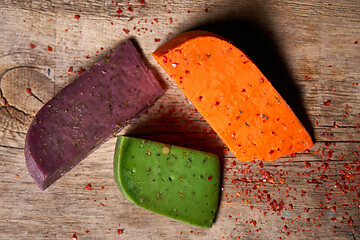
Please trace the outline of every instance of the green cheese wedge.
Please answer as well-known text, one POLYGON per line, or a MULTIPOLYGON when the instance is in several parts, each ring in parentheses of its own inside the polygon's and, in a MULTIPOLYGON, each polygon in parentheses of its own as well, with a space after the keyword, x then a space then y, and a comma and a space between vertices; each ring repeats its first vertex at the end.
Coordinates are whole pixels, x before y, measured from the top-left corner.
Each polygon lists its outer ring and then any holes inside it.
POLYGON ((114 175, 118 188, 127 199, 137 205, 154 212, 197 226, 205 228, 210 228, 214 222, 218 207, 220 183, 220 166, 218 157, 214 154, 165 144, 151 141, 128 137, 120 136, 117 140, 114 157, 114 175))

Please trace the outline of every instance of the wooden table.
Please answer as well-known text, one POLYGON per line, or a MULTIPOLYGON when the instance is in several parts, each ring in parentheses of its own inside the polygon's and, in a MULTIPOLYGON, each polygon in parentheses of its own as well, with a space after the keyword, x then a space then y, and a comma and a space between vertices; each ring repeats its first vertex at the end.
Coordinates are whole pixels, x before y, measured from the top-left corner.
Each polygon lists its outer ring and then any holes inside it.
POLYGON ((38 0, 0 0, 0 70, 1 80, 0 120, 0 239, 359 239, 360 169, 359 155, 360 147, 360 85, 360 5, 358 0, 321 1, 313 0, 204 1, 146 1, 57 0, 42 1, 38 0), (114 182, 112 166, 115 136, 44 192, 40 191, 27 172, 23 150, 26 131, 36 112, 57 92, 112 48, 127 38, 135 39, 152 69, 166 89, 166 93, 149 112, 133 122, 120 133, 218 153, 224 164, 221 202, 216 222, 211 229, 202 229, 172 220, 134 206, 121 195, 114 182), (308 151, 274 161, 245 163, 237 161, 166 74, 155 62, 151 55, 156 48, 175 35, 191 29, 203 29, 213 31, 227 38, 249 55, 291 106, 316 141, 315 146, 308 151), (92 190, 85 189, 90 182, 92 190))

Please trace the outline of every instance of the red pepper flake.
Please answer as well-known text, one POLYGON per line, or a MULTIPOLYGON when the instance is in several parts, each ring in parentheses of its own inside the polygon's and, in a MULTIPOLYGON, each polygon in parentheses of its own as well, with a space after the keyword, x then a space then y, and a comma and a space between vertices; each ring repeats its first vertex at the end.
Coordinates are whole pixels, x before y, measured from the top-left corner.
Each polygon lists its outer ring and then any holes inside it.
POLYGON ((52 51, 53 50, 51 46, 47 46, 47 50, 50 51, 52 51))
POLYGON ((189 70, 185 70, 185 74, 190 74, 190 71, 189 70))
POLYGON ((72 240, 77 240, 77 237, 75 232, 72 236, 72 240))
POLYGON ((325 102, 324 100, 324 106, 329 106, 331 102, 330 100, 326 100, 325 102))
POLYGON ((206 179, 209 181, 212 180, 212 176, 210 176, 206 179))
POLYGON ((123 11, 119 8, 116 10, 117 14, 119 14, 120 15, 123 11))
POLYGON ((328 168, 329 164, 327 163, 323 163, 321 166, 321 168, 326 169, 328 168))
POLYGON ((73 72, 73 67, 69 67, 68 72, 71 73, 73 72))
POLYGON ((82 66, 78 71, 78 75, 81 75, 85 70, 82 66))
POLYGON ((124 28, 123 31, 127 34, 129 34, 130 31, 129 30, 124 28))
POLYGON ((355 45, 359 43, 358 42, 357 39, 354 43, 355 45))
POLYGON ((104 190, 104 187, 103 186, 99 189, 104 190))
POLYGON ((89 232, 89 230, 86 230, 85 233, 88 234, 89 232))
POLYGON ((140 4, 143 5, 145 5, 145 0, 140 0, 140 4))
POLYGON ((207 13, 208 12, 208 8, 205 8, 205 12, 207 13))
POLYGON ((88 190, 92 190, 94 188, 92 188, 90 183, 86 185, 85 189, 88 190))
POLYGON ((123 234, 124 229, 117 229, 117 234, 119 235, 123 234))
POLYGON ((291 158, 295 158, 296 154, 297 153, 291 153, 290 156, 291 158))
POLYGON ((219 100, 218 102, 217 100, 214 104, 215 106, 216 104, 216 106, 220 104, 219 100))
POLYGON ((15 174, 15 177, 18 178, 20 176, 17 174, 15 174))
POLYGON ((303 78, 305 78, 305 80, 310 80, 310 79, 307 75, 303 78))
POLYGON ((128 9, 126 9, 132 13, 133 11, 134 10, 130 7, 132 6, 128 6, 128 9))
POLYGON ((332 149, 331 151, 330 149, 328 153, 328 158, 330 159, 332 157, 333 153, 332 149))
POLYGON ((31 44, 28 45, 33 49, 37 46, 36 45, 31 43, 31 44))
POLYGON ((188 10, 187 13, 190 13, 192 11, 188 10))
POLYGON ((158 19, 156 18, 152 20, 154 20, 154 22, 158 23, 158 19))
POLYGON ((347 223, 350 227, 353 226, 353 222, 354 223, 351 217, 350 217, 347 222, 347 223))
POLYGON ((154 42, 160 42, 162 40, 158 38, 156 38, 155 37, 154 42))
POLYGON ((307 161, 305 161, 304 164, 305 164, 305 168, 310 167, 311 167, 311 164, 307 161))
POLYGON ((76 14, 74 17, 75 19, 79 19, 80 17, 80 15, 76 14))
POLYGON ((29 94, 32 94, 32 92, 30 88, 26 88, 26 92, 29 94))

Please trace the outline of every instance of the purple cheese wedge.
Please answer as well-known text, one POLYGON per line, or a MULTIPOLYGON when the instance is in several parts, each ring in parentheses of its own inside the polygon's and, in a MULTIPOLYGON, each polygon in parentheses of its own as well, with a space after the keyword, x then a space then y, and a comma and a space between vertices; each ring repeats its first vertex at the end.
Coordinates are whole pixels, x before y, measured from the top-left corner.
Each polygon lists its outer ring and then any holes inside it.
POLYGON ((139 53, 131 41, 127 40, 112 51, 74 81, 63 89, 52 99, 42 107, 33 120, 27 133, 25 144, 25 153, 26 163, 30 174, 40 188, 44 190, 63 175, 69 171, 104 142, 118 132, 134 118, 138 117, 152 105, 164 92, 159 83, 143 62, 139 53))

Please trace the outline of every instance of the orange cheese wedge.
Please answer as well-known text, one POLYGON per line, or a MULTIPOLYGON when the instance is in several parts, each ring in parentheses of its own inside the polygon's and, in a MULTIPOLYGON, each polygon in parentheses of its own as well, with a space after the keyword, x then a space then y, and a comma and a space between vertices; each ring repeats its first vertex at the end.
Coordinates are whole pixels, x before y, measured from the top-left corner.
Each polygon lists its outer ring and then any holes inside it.
POLYGON ((313 142, 310 136, 291 109, 253 62, 240 50, 220 37, 212 33, 203 31, 192 31, 178 35, 154 51, 153 56, 206 120, 236 157, 239 161, 251 161, 256 158, 261 160, 270 161, 277 159, 295 152, 300 152, 312 147, 313 142))

